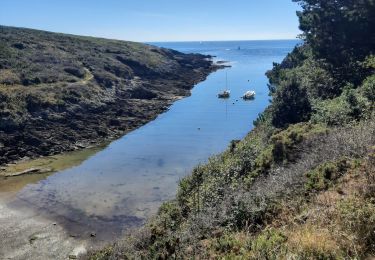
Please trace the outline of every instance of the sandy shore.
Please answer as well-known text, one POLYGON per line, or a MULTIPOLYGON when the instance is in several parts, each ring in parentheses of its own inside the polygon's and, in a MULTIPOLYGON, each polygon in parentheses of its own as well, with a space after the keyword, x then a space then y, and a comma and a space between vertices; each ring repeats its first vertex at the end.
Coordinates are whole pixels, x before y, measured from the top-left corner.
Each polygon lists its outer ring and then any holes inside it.
POLYGON ((63 227, 53 221, 40 216, 30 211, 18 210, 10 208, 4 200, 0 200, 0 259, 60 259, 73 259, 79 255, 85 253, 88 247, 89 241, 80 240, 73 237, 65 231, 63 227))

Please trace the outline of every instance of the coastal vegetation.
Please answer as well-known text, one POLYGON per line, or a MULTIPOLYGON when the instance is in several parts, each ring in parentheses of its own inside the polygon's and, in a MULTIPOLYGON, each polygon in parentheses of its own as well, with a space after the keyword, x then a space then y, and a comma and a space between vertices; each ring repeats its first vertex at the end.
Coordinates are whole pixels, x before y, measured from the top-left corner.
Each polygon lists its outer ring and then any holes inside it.
POLYGON ((271 101, 269 106, 254 123, 254 129, 240 142, 232 142, 228 150, 211 158, 206 164, 197 166, 190 175, 180 181, 176 198, 163 204, 156 215, 142 229, 130 231, 124 239, 99 251, 90 253, 87 257, 91 259, 180 259, 184 258, 215 259, 363 259, 375 257, 375 122, 374 113, 375 91, 375 2, 371 0, 356 1, 350 0, 294 0, 302 6, 298 14, 303 42, 287 55, 282 63, 276 64, 267 72, 271 101))
POLYGON ((0 26, 0 166, 23 159, 37 158, 41 156, 53 155, 90 146, 94 146, 106 140, 115 138, 148 122, 164 111, 175 100, 190 94, 190 89, 214 70, 220 67, 212 64, 210 57, 198 54, 183 54, 175 51, 139 43, 62 34, 28 29, 0 26))

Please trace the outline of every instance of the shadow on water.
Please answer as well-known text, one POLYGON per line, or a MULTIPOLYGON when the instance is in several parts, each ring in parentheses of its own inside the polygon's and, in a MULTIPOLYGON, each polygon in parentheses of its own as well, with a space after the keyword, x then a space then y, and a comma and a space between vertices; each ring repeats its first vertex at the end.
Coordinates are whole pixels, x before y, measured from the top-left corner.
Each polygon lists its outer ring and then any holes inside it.
POLYGON ((55 197, 52 194, 48 197, 46 197, 44 203, 50 205, 50 207, 41 207, 33 202, 33 201, 26 198, 18 198, 7 205, 18 210, 32 211, 36 213, 40 216, 48 217, 63 227, 71 237, 84 240, 90 239, 95 243, 104 243, 113 239, 121 237, 123 230, 127 230, 142 225, 146 219, 127 215, 119 215, 114 213, 109 216, 95 215, 96 214, 87 215, 87 213, 82 210, 72 207, 68 204, 57 202, 55 197))

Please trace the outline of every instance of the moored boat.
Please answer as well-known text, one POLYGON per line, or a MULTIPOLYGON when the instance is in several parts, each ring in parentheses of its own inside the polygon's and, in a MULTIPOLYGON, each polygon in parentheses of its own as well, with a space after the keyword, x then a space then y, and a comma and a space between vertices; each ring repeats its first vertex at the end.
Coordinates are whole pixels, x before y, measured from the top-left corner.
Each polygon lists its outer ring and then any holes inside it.
POLYGON ((225 90, 223 91, 218 94, 218 98, 229 98, 230 96, 230 91, 229 90, 225 90))
POLYGON ((246 91, 242 97, 244 100, 250 100, 255 98, 255 93, 256 95, 255 91, 247 91, 247 93, 246 91))
POLYGON ((226 89, 218 94, 218 98, 224 98, 222 99, 229 98, 230 96, 230 90, 228 90, 227 86, 228 88, 227 72, 226 74, 226 89))

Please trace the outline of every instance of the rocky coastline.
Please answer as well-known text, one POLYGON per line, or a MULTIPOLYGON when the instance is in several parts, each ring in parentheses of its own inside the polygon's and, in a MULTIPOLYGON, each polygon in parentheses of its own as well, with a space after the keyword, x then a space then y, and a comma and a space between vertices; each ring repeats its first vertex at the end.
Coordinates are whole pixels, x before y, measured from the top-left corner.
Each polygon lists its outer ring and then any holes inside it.
POLYGON ((212 57, 199 54, 185 54, 175 51, 144 44, 52 33, 41 31, 0 26, 0 166, 19 161, 37 158, 90 147, 119 137, 149 122, 168 109, 173 102, 189 95, 194 85, 203 80, 212 72, 225 66, 213 62, 212 57))

